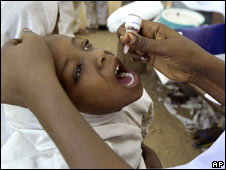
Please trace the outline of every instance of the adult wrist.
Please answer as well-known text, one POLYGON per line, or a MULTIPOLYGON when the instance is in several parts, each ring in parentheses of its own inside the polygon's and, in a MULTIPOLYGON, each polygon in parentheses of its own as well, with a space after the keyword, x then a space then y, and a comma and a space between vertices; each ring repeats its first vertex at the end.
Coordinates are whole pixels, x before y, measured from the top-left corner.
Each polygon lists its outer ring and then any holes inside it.
POLYGON ((212 64, 211 63, 214 56, 213 56, 210 54, 206 52, 205 51, 202 55, 202 53, 198 53, 196 58, 197 58, 197 62, 193 64, 195 65, 192 70, 191 73, 192 71, 193 77, 191 83, 196 84, 198 83, 199 85, 200 80, 207 79, 208 79, 209 74, 206 72, 213 72, 212 68, 211 67, 212 64))
POLYGON ((208 55, 210 56, 206 56, 206 60, 205 61, 200 68, 200 71, 194 74, 194 77, 192 81, 191 82, 200 88, 211 96, 224 106, 225 104, 225 63, 216 57, 212 55, 208 55))

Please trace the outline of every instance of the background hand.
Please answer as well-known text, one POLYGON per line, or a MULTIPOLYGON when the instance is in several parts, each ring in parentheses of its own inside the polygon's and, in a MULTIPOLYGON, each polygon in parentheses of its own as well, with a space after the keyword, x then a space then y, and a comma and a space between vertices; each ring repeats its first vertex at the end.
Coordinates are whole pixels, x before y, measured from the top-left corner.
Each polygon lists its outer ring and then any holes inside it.
POLYGON ((51 81, 52 79, 56 78, 54 62, 52 55, 46 44, 42 38, 36 34, 30 31, 23 31, 21 34, 21 39, 12 39, 7 41, 4 45, 1 50, 1 102, 15 105, 26 106, 27 102, 34 99, 40 87, 44 85, 47 81, 51 81))

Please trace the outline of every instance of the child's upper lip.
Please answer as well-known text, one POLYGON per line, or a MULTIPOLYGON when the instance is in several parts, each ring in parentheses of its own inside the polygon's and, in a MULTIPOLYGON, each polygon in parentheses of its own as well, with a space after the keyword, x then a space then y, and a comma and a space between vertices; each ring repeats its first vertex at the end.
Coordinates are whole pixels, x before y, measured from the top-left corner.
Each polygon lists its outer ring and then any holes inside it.
POLYGON ((113 63, 113 72, 114 78, 116 75, 115 74, 116 68, 120 61, 119 58, 115 57, 115 59, 113 63))
POLYGON ((113 63, 113 74, 116 79, 116 74, 114 74, 118 71, 117 68, 121 71, 119 72, 130 72, 126 67, 125 65, 124 67, 124 65, 120 60, 119 58, 115 57, 115 59, 113 63))

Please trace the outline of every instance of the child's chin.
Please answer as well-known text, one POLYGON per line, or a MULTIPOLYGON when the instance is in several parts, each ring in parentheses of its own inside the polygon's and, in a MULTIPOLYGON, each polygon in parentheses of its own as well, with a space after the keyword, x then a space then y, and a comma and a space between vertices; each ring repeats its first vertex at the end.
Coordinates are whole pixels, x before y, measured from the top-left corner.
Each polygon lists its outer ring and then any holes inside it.
POLYGON ((141 97, 143 93, 143 89, 142 85, 139 89, 133 91, 136 93, 130 93, 134 95, 130 97, 128 101, 128 97, 127 100, 121 100, 121 106, 119 103, 116 107, 116 105, 113 106, 112 104, 110 107, 104 107, 106 108, 101 107, 101 108, 94 111, 94 109, 88 110, 83 110, 78 108, 79 111, 87 114, 97 115, 101 115, 108 114, 121 111, 123 107, 125 107, 131 104, 141 98, 141 97))
POLYGON ((139 99, 140 99, 143 94, 143 86, 141 84, 138 88, 137 92, 135 93, 137 94, 135 98, 136 98, 135 101, 139 99))
POLYGON ((139 99, 140 99, 143 94, 143 87, 141 86, 137 91, 136 89, 136 93, 133 93, 133 97, 132 95, 131 99, 124 107, 130 104, 131 104, 139 99))

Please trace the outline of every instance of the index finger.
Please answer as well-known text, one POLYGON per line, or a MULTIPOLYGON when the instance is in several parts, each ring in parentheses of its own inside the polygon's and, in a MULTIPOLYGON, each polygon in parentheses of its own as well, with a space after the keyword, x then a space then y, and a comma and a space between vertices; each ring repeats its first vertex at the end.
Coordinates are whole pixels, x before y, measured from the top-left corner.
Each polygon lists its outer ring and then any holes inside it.
POLYGON ((6 41, 3 46, 13 46, 18 44, 21 43, 21 39, 10 39, 6 41))
POLYGON ((121 24, 117 31, 118 38, 119 38, 124 35, 126 31, 125 28, 125 22, 122 24, 121 24))
MULTIPOLYGON (((125 22, 121 24, 117 31, 117 34, 120 39, 120 36, 122 36, 126 33, 125 26, 125 22)), ((144 20, 142 20, 140 28, 142 30, 144 26, 146 21, 144 20)), ((139 30, 139 32, 140 32, 140 31, 139 30)))

